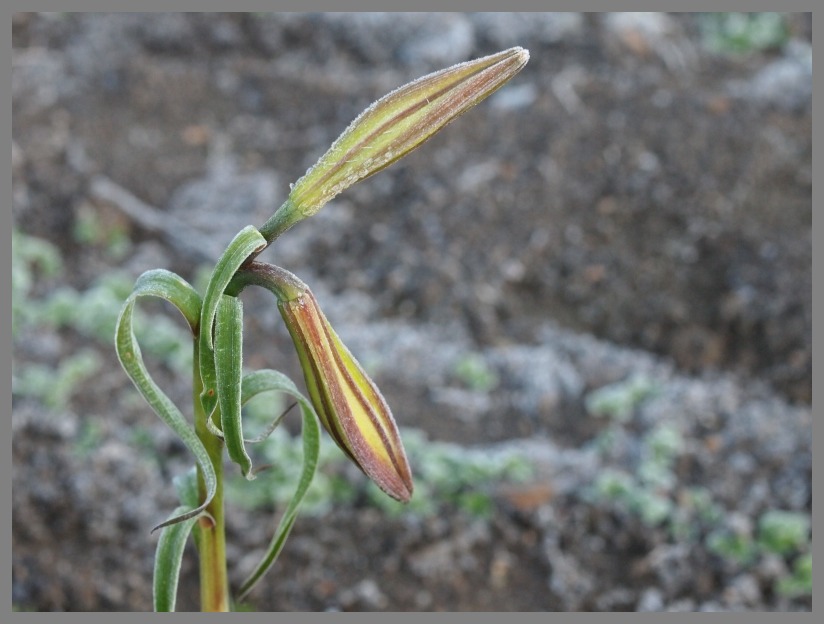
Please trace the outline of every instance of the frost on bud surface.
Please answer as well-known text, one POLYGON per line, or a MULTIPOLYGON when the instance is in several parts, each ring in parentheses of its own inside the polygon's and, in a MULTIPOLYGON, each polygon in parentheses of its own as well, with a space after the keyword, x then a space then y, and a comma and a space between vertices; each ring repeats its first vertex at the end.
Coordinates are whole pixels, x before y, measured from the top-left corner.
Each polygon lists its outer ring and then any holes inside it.
POLYGON ((411 472, 395 421, 386 402, 375 385, 339 338, 318 306, 313 294, 308 289, 291 300, 281 300, 278 305, 298 352, 310 397, 323 425, 341 449, 385 492, 399 501, 409 502, 413 489, 411 472))
POLYGON ((330 200, 348 187, 388 166, 420 145, 451 121, 494 92, 520 71, 529 59, 529 52, 519 46, 495 54, 456 65, 422 77, 395 90, 378 100, 358 116, 311 169, 294 185, 286 202, 261 230, 269 240, 298 221, 314 214, 330 200))

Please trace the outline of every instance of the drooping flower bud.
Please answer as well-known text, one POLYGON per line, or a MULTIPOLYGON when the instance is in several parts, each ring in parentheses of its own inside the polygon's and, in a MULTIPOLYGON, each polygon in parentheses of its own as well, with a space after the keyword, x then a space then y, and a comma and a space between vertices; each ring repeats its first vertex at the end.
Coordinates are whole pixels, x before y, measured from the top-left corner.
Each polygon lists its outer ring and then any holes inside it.
POLYGON ((456 65, 427 75, 398 88, 374 103, 356 118, 312 168, 294 184, 286 202, 260 230, 270 242, 296 222, 314 214, 331 199, 350 186, 390 165, 420 145, 451 121, 494 92, 520 71, 529 59, 529 52, 519 46, 495 54, 456 65))
POLYGON ((345 454, 386 493, 399 501, 409 502, 413 489, 411 472, 395 421, 386 402, 375 385, 339 338, 320 309, 314 296, 308 289, 291 300, 279 301, 279 309, 292 337, 300 359, 311 400, 325 428, 345 454))
POLYGON ((395 421, 385 400, 374 383, 342 342, 323 313, 307 285, 290 272, 268 263, 252 262, 237 271, 226 292, 236 297, 247 285, 256 285, 268 289, 277 297, 279 309, 292 338, 300 360, 311 401, 324 427, 347 456, 386 493, 399 501, 409 502, 413 489, 411 472, 395 421))

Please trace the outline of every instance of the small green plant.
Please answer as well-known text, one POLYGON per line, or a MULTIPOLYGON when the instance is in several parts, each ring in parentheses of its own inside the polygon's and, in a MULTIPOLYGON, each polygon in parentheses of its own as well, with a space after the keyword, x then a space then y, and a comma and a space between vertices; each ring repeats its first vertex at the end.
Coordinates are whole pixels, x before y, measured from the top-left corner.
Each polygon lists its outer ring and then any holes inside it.
POLYGON ((715 529, 707 535, 706 544, 709 551, 726 560, 740 567, 748 567, 753 565, 762 557, 766 555, 780 556, 793 564, 791 575, 777 579, 774 588, 776 593, 791 598, 812 594, 812 569, 810 529, 810 518, 807 514, 782 510, 767 510, 758 519, 757 535, 752 535, 748 532, 735 531, 727 527, 715 529))
POLYGON ((498 386, 499 382, 498 376, 480 354, 472 353, 467 353, 454 364, 454 375, 465 385, 472 390, 485 393, 493 390, 498 386))
MULTIPOLYGON (((109 346, 123 301, 132 292, 133 280, 121 272, 110 272, 101 276, 86 290, 80 291, 68 286, 51 287, 50 281, 63 274, 63 262, 57 248, 46 240, 13 231, 13 327, 15 340, 22 329, 38 330, 43 329, 56 330, 68 328, 87 338, 91 338, 109 346)), ((191 351, 190 340, 174 321, 161 314, 136 314, 135 325, 137 332, 145 335, 144 344, 148 353, 176 371, 191 370, 191 351)), ((47 396, 47 389, 40 384, 23 383, 17 390, 28 395, 47 396)), ((32 376, 59 376, 59 371, 49 371, 47 366, 28 365, 35 368, 34 372, 20 372, 21 379, 32 376)), ((76 355, 61 362, 61 366, 76 361, 76 355)), ((81 359, 87 362, 91 356, 86 352, 81 359)))
POLYGON ((701 487, 694 487, 685 489, 683 501, 683 507, 700 522, 707 526, 713 526, 718 524, 723 518, 724 512, 721 506, 713 499, 712 494, 707 488, 701 487))
POLYGON ((709 551, 742 567, 749 566, 757 559, 759 552, 757 543, 750 534, 719 528, 707 534, 705 542, 709 551))
POLYGON ((758 529, 758 545, 761 551, 776 554, 792 560, 792 571, 790 576, 778 579, 775 584, 775 590, 778 594, 791 598, 812 595, 812 559, 810 530, 812 522, 808 514, 781 510, 769 510, 759 518, 758 529))
POLYGON ((92 245, 102 248, 109 257, 116 260, 122 258, 129 251, 131 244, 126 231, 122 224, 114 223, 104 225, 96 211, 90 205, 84 204, 77 209, 72 235, 75 241, 84 245, 92 245))
MULTIPOLYGON (((24 343, 30 334, 68 329, 80 336, 110 346, 123 299, 130 293, 133 280, 118 272, 104 274, 83 292, 70 287, 54 285, 64 271, 63 262, 58 249, 48 241, 13 230, 13 303, 12 332, 15 345, 24 343)), ((74 397, 82 394, 83 383, 93 378, 102 368, 102 358, 97 350, 85 346, 60 360, 55 364, 15 359, 12 388, 15 396, 33 398, 52 411, 64 409, 74 397)), ((185 335, 172 320, 159 314, 139 315, 135 322, 138 331, 146 336, 144 343, 147 353, 178 373, 191 369, 191 346, 185 335)), ((82 454, 87 442, 81 438, 76 443, 82 454)))
POLYGON ((651 527, 659 525, 670 517, 674 507, 668 493, 663 493, 631 475, 622 471, 609 469, 604 471, 597 476, 592 488, 591 496, 603 500, 608 501, 639 517, 643 523, 651 527))
POLYGON ((22 368, 21 373, 14 377, 13 392, 18 395, 38 398, 48 408, 55 409, 65 405, 75 392, 82 381, 90 378, 99 371, 101 365, 100 356, 92 350, 85 349, 61 361, 59 366, 55 369, 50 366, 34 364, 22 368))
POLYGON ((84 420, 80 425, 78 434, 75 438, 73 451, 80 457, 85 458, 93 455, 100 446, 105 437, 104 426, 99 418, 90 418, 84 420))
MULTIPOLYGON (((394 419, 380 392, 334 331, 308 286, 285 269, 256 260, 259 254, 295 224, 319 211, 328 201, 352 185, 395 162, 508 81, 524 67, 530 55, 520 47, 438 71, 395 90, 365 110, 294 185, 282 206, 259 228, 249 225, 238 233, 215 264, 201 292, 179 276, 160 268, 140 275, 118 317, 115 332, 116 351, 123 368, 158 416, 177 434, 196 458, 196 470, 177 484, 181 505, 156 529, 162 529, 155 558, 154 605, 157 611, 173 611, 184 546, 192 533, 200 561, 201 608, 205 611, 228 611, 231 605, 226 562, 223 456, 225 452, 248 481, 258 476, 247 446, 270 436, 288 410, 279 412, 259 436, 248 439, 243 426, 243 406, 255 396, 273 392, 292 396, 302 416, 302 458, 292 457, 284 444, 272 462, 274 471, 301 466, 294 476, 297 484, 261 561, 236 592, 236 601, 242 601, 276 560, 309 492, 320 458, 320 424, 340 450, 386 494, 401 502, 411 501, 413 486, 410 466, 394 419), (148 374, 135 334, 135 304, 143 297, 157 297, 177 307, 191 330, 194 427, 148 374), (252 285, 271 291, 297 351, 309 396, 302 395, 291 380, 273 369, 243 372, 243 309, 239 294, 252 285)), ((479 506, 478 500, 466 500, 468 506, 479 506)))
MULTIPOLYGON (((418 467, 415 486, 416 494, 408 503, 402 504, 385 496, 378 487, 370 483, 366 487, 366 500, 391 515, 409 514, 424 517, 436 516, 445 507, 458 509, 472 516, 488 517, 494 507, 492 486, 500 483, 521 482, 533 475, 533 465, 515 451, 503 451, 491 454, 487 451, 466 449, 458 445, 429 440, 423 431, 406 429, 401 431, 409 462, 418 467)), ((288 503, 300 465, 301 455, 300 440, 279 429, 257 448, 261 462, 272 464, 272 468, 260 472, 256 480, 250 483, 238 475, 226 480, 227 496, 233 503, 248 509, 277 508, 288 503)), ((342 473, 344 459, 327 439, 322 438, 316 474, 301 506, 303 515, 323 515, 332 505, 352 505, 364 492, 342 473)))
POLYGON ((716 52, 741 54, 778 48, 786 42, 789 36, 789 29, 784 15, 772 12, 757 12, 753 13, 705 13, 700 16, 700 24, 705 45, 716 52))
POLYGON ((789 598, 812 595, 812 552, 800 556, 795 560, 791 576, 777 580, 775 588, 776 592, 789 598))
MULTIPOLYGON (((739 568, 750 568, 766 555, 778 555, 792 563, 792 574, 776 581, 774 589, 778 594, 792 598, 811 594, 812 574, 810 531, 811 522, 808 514, 778 510, 767 510, 758 519, 756 532, 747 525, 739 526, 726 525, 727 512, 713 497, 709 489, 698 487, 679 489, 674 466, 686 447, 683 435, 676 427, 665 422, 655 426, 642 438, 633 471, 606 468, 598 474, 586 494, 590 499, 606 502, 615 508, 634 515, 649 527, 667 527, 672 538, 698 545, 702 543, 710 553, 739 568)), ((604 387, 588 395, 588 408, 591 413, 610 417, 610 426, 595 439, 594 446, 603 455, 609 454, 620 435, 620 430, 641 401, 653 394, 656 386, 641 377, 604 387)))
POLYGON ((523 482, 533 475, 533 465, 515 451, 507 450, 492 453, 486 450, 464 448, 456 444, 430 441, 422 431, 408 430, 403 432, 408 455, 413 464, 419 467, 416 477, 416 489, 420 494, 404 506, 381 496, 377 488, 370 486, 368 492, 370 501, 393 515, 408 513, 424 516, 432 516, 437 514, 442 505, 451 506, 473 516, 487 517, 494 508, 491 486, 503 482, 523 482))
POLYGON ((673 469, 674 462, 683 450, 683 437, 680 431, 671 425, 662 422, 644 437, 642 452, 642 458, 638 468, 639 479, 645 486, 662 490, 672 490, 677 482, 673 469))
POLYGON ((12 233, 12 335, 16 338, 20 329, 31 324, 34 320, 34 308, 32 304, 34 286, 38 273, 48 278, 57 276, 62 270, 62 260, 56 247, 47 241, 21 233, 15 229, 12 233))
MULTIPOLYGON (((685 447, 683 435, 677 428, 668 423, 660 423, 654 427, 642 438, 636 462, 631 472, 612 468, 607 468, 599 473, 587 493, 589 498, 608 502, 615 507, 636 516, 649 527, 666 526, 673 537, 691 541, 698 539, 702 526, 715 526, 723 516, 723 510, 712 498, 711 493, 704 488, 679 488, 674 466, 685 447)), ((620 422, 613 421, 608 429, 599 435, 594 446, 605 454, 609 452, 621 426, 620 422)))
POLYGON ((631 418, 637 408, 646 400, 652 397, 657 393, 658 389, 654 382, 644 375, 635 375, 624 380, 598 388, 587 395, 584 405, 591 414, 620 422, 626 422, 631 418))
POLYGON ((785 555, 799 550, 809 541, 810 519, 806 514, 779 510, 771 510, 764 513, 759 520, 758 543, 765 550, 781 555, 785 555))

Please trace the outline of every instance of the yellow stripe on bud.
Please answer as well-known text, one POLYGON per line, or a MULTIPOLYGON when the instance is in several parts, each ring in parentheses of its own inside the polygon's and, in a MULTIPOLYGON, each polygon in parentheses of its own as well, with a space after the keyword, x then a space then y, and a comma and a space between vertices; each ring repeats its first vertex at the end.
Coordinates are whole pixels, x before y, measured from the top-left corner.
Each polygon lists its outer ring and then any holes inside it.
POLYGON ((343 451, 387 494, 403 502, 408 502, 413 492, 412 476, 396 424, 386 402, 375 385, 339 338, 318 306, 313 294, 307 290, 293 299, 278 302, 279 308, 298 352, 310 397, 323 425, 343 451))
POLYGON ((521 70, 529 59, 529 52, 519 46, 495 54, 463 63, 432 73, 400 87, 378 100, 356 118, 312 168, 294 185, 286 202, 260 230, 269 242, 297 222, 316 213, 330 200, 348 187, 388 166, 420 145, 454 119, 501 87, 521 70))

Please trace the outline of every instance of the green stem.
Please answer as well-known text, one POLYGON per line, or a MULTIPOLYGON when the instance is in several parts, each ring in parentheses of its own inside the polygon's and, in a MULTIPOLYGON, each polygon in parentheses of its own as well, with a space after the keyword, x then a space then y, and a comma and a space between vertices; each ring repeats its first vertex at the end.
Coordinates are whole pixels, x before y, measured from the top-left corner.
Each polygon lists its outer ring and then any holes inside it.
MULTIPOLYGON (((283 205, 258 229, 270 245, 273 242, 283 233, 305 217, 292 202, 290 198, 287 198, 283 205)), ((250 258, 254 260, 255 254, 250 258)))
POLYGON ((247 285, 257 285, 271 291, 279 301, 286 302, 294 300, 308 291, 308 287, 295 275, 279 267, 266 263, 250 262, 236 272, 224 293, 233 296, 238 296, 247 285))
MULTIPOLYGON (((196 433, 207 450, 217 478, 217 489, 215 495, 206 510, 210 516, 203 516, 198 522, 197 541, 200 563, 201 607, 202 612, 229 612, 229 595, 225 540, 225 525, 223 495, 223 442, 209 431, 206 424, 207 415, 203 411, 200 399, 202 385, 199 366, 198 341, 195 340, 193 379, 193 397, 196 433)), ((201 502, 206 498, 206 488, 201 471, 198 468, 198 489, 201 502)))

